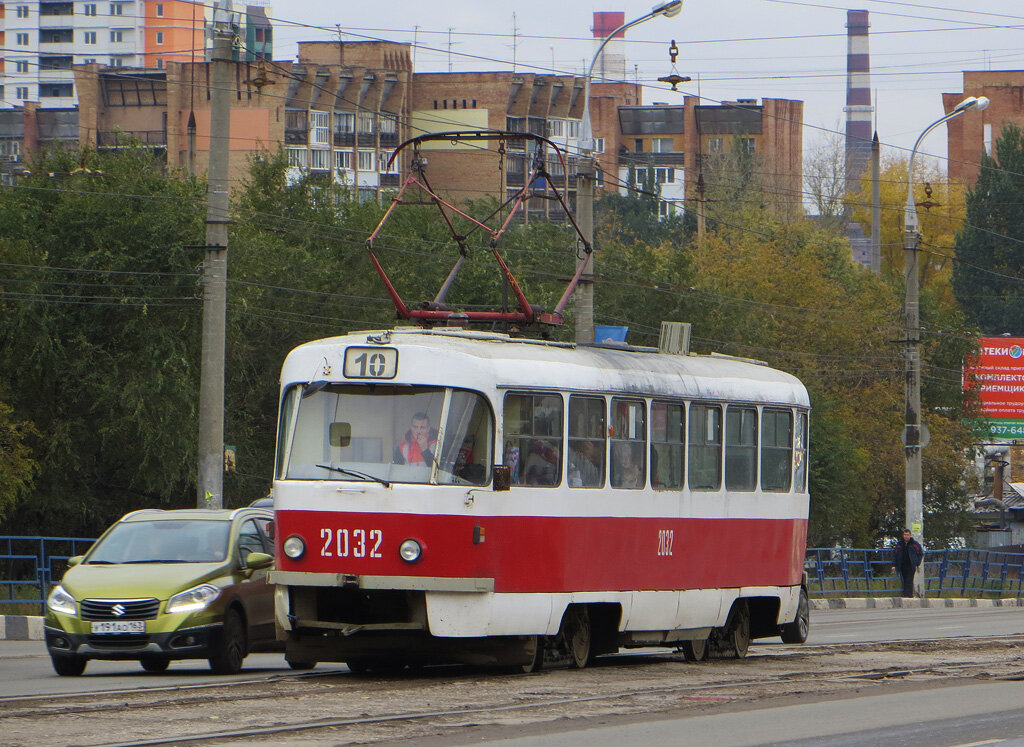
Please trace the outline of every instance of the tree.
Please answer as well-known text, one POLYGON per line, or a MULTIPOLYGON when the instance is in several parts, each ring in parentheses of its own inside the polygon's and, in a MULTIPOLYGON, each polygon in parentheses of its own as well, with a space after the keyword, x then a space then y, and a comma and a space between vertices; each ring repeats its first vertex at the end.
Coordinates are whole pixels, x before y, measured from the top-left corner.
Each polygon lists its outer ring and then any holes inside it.
POLYGON ((995 144, 995 157, 982 152, 980 173, 977 183, 968 195, 966 223, 956 236, 955 253, 957 261, 953 273, 953 289, 968 318, 988 334, 1024 335, 1024 288, 1020 271, 1024 264, 1024 130, 1012 123, 1005 125, 995 144))
POLYGON ((11 418, 12 408, 0 401, 0 521, 9 514, 20 498, 27 494, 33 484, 33 480, 38 470, 38 464, 31 456, 31 450, 28 440, 38 434, 33 425, 27 421, 17 422, 11 418))
POLYGON ((837 122, 831 131, 821 132, 817 141, 812 145, 804 159, 804 177, 806 190, 819 218, 828 222, 837 229, 845 219, 847 197, 846 190, 845 155, 845 136, 839 131, 841 125, 837 122))

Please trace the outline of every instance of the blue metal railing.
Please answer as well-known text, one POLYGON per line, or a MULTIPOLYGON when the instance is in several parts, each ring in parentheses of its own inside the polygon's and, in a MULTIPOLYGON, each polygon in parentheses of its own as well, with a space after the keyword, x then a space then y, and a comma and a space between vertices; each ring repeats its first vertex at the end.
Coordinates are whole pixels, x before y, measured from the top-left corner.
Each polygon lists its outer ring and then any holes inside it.
MULTIPOLYGON (((935 597, 945 596, 976 597, 1024 596, 1024 555, 982 550, 926 550, 921 568, 926 596, 935 597)), ((892 571, 892 549, 809 548, 805 557, 811 596, 899 596, 902 588, 900 576, 892 571)))
POLYGON ((85 552, 96 539, 29 536, 0 536, 0 614, 12 605, 37 604, 45 614, 45 600, 55 582, 63 575, 68 558, 85 552))

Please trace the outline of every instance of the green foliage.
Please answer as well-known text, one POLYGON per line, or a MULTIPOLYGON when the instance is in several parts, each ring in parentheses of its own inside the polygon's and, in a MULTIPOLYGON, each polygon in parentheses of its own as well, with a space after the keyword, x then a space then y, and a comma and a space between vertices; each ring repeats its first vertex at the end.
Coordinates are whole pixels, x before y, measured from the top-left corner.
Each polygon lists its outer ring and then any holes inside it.
POLYGON ((13 409, 0 401, 0 522, 7 514, 31 488, 39 466, 31 456, 30 439, 38 434, 33 425, 28 421, 16 422, 11 419, 13 409))
POLYGON ((147 150, 127 148, 113 153, 55 153, 30 164, 31 173, 14 188, 0 191, 0 260, 8 271, 0 311, 4 333, 0 341, 0 388, 9 392, 15 418, 32 422, 41 436, 34 457, 40 465, 31 500, 18 503, 11 520, 25 531, 47 533, 93 531, 112 516, 140 505, 177 503, 194 481, 196 388, 197 266, 203 256, 194 247, 202 236, 201 185, 183 178, 166 178, 147 150))
POLYGON ((966 222, 956 236, 955 253, 958 261, 953 269, 953 289, 969 320, 977 325, 987 334, 1024 335, 1024 287, 1020 280, 1020 269, 1024 264, 1024 130, 1012 123, 1004 126, 995 144, 995 158, 982 152, 980 173, 976 186, 968 193, 966 222))

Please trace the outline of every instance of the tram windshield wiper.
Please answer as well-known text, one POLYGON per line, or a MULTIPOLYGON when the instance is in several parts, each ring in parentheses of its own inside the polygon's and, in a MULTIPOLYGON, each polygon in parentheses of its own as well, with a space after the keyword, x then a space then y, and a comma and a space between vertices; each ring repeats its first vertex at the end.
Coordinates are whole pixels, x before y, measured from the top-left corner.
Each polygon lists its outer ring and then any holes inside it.
POLYGON ((358 471, 332 465, 316 464, 317 467, 369 481, 375 481, 381 484, 385 487, 390 487, 390 482, 379 477, 358 471))

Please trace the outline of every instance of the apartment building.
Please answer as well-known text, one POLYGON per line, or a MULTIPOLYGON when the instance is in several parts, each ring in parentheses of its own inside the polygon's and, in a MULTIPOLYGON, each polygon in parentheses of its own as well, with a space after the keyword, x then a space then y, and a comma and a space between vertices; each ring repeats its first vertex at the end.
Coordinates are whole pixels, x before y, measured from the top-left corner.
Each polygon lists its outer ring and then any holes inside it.
POLYGON ((948 151, 948 171, 950 179, 972 186, 978 178, 981 152, 986 152, 991 155, 994 142, 999 138, 1003 128, 1010 122, 1024 128, 1024 70, 1006 70, 1002 71, 963 71, 963 92, 942 93, 944 111, 949 113, 968 96, 987 96, 991 102, 984 111, 971 111, 946 123, 948 151))
POLYGON ((620 146, 618 170, 621 193, 626 194, 631 173, 635 184, 645 184, 652 170, 662 198, 661 214, 669 215, 698 199, 699 176, 709 189, 715 184, 735 183, 737 175, 733 173, 734 149, 743 149, 761 180, 765 197, 775 209, 798 210, 802 202, 802 137, 803 101, 781 99, 744 99, 712 105, 700 104, 698 97, 685 97, 682 105, 655 104, 650 106, 620 107, 619 112, 620 146))
MULTIPOLYGON (((20 107, 26 102, 36 101, 44 108, 72 108, 78 103, 73 65, 95 65, 114 68, 164 68, 169 62, 188 62, 204 59, 206 30, 211 8, 198 0, 117 0, 81 2, 77 0, 19 0, 0 4, 0 39, 4 50, 0 73, 0 109, 20 107)), ((248 6, 240 21, 239 34, 246 42, 240 53, 242 59, 265 59, 272 56, 272 30, 264 7, 248 6)))

